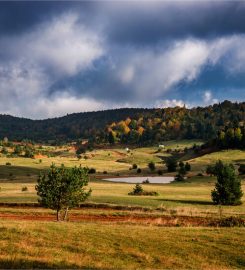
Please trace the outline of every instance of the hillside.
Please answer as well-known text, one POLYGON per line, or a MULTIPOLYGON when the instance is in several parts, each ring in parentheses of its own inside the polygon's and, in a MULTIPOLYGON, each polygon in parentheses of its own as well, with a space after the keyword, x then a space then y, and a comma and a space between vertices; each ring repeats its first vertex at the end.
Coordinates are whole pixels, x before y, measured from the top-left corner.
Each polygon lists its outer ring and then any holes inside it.
POLYGON ((240 127, 244 134, 245 103, 233 103, 229 101, 225 101, 221 103, 206 107, 199 107, 190 109, 177 107, 173 108, 157 109, 134 109, 130 108, 101 111, 96 112, 76 113, 57 118, 42 120, 33 120, 5 115, 0 115, 0 138, 8 137, 11 140, 21 140, 26 139, 38 142, 44 142, 51 141, 61 142, 80 139, 90 139, 97 143, 112 143, 116 142, 134 144, 152 144, 167 140, 176 139, 202 139, 206 140, 216 137, 218 131, 224 130, 228 128, 235 128, 240 127))

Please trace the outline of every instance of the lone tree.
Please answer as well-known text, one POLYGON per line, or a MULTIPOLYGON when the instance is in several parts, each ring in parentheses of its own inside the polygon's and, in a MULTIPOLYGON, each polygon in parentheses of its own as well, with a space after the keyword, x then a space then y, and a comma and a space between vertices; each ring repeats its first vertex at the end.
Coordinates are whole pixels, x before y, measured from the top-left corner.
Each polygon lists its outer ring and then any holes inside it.
POLYGON ((37 185, 36 186, 37 194, 39 197, 39 203, 45 207, 56 210, 57 221, 61 220, 60 219, 60 212, 64 210, 63 220, 67 220, 69 207, 70 208, 77 206, 87 198, 91 194, 91 189, 87 191, 83 188, 88 185, 88 169, 79 167, 67 168, 63 165, 60 167, 56 167, 55 164, 52 164, 47 174, 41 174, 38 179, 37 185))
POLYGON ((237 205, 241 204, 241 198, 243 194, 241 187, 241 180, 236 176, 235 171, 235 170, 232 164, 227 165, 222 163, 224 162, 220 161, 219 161, 215 164, 214 169, 214 173, 217 177, 217 181, 215 185, 215 189, 211 192, 212 199, 215 204, 228 205, 237 205))

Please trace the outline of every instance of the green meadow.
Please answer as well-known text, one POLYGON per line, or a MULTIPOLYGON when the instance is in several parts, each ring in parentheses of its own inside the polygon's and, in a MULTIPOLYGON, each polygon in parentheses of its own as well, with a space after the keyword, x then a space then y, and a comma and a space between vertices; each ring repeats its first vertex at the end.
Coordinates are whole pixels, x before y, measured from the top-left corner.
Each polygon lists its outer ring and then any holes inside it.
MULTIPOLYGON (((128 151, 122 147, 103 149, 97 149, 82 155, 81 159, 77 158, 73 149, 67 146, 61 147, 42 146, 50 155, 41 155, 35 158, 14 157, 0 156, 0 163, 0 218, 0 268, 66 268, 115 269, 121 268, 134 269, 222 269, 245 268, 244 241, 245 230, 241 227, 225 228, 189 225, 181 226, 178 222, 170 227, 163 225, 164 218, 203 218, 208 219, 234 216, 245 219, 245 196, 242 204, 237 206, 215 206, 211 200, 211 192, 214 188, 215 178, 205 174, 206 165, 213 164, 219 159, 225 162, 234 164, 237 169, 239 164, 245 163, 245 151, 234 150, 215 152, 198 157, 193 153, 183 154, 184 148, 190 148, 194 143, 200 145, 202 141, 167 141, 163 150, 156 147, 133 148, 128 151), (86 203, 88 208, 83 207, 71 210, 72 216, 70 222, 55 222, 54 211, 48 209, 28 207, 28 203, 37 203, 38 199, 35 190, 36 181, 40 172, 45 172, 53 162, 57 165, 90 167, 96 169, 96 174, 90 174, 89 188, 93 191, 86 203), (160 169, 164 176, 174 176, 176 173, 167 173, 164 159, 176 153, 182 153, 183 160, 188 160, 192 168, 184 182, 174 182, 167 184, 143 184, 144 191, 158 191, 158 196, 133 196, 127 195, 133 188, 135 184, 110 182, 102 180, 105 178, 125 176, 157 176, 160 169), (155 162, 156 170, 151 172, 148 167, 148 162, 155 162), (25 203, 25 206, 14 207, 3 203, 25 203), (139 174, 136 169, 131 169, 134 163, 143 171, 139 174), (122 207, 122 210, 115 210, 115 207, 122 207), (126 221, 120 217, 126 217, 126 221), (28 189, 23 191, 24 186, 28 189)), ((242 180, 242 187, 245 194, 245 176, 240 176, 242 180)))

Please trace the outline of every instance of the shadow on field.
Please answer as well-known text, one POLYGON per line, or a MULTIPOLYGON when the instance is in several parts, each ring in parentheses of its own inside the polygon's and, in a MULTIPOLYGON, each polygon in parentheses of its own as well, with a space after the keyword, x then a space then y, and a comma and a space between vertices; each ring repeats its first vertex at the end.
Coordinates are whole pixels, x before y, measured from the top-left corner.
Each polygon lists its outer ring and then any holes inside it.
POLYGON ((0 179, 6 179, 13 180, 19 177, 26 177, 28 180, 28 177, 33 176, 38 176, 39 174, 42 170, 40 169, 28 167, 23 166, 7 165, 0 165, 0 179))
POLYGON ((233 161, 241 163, 240 162, 242 163, 245 162, 245 159, 237 159, 233 161))
POLYGON ((214 204, 210 201, 211 202, 207 201, 203 201, 191 200, 184 200, 168 199, 157 199, 160 201, 165 202, 163 201, 168 202, 183 203, 187 204, 198 205, 212 205, 214 204))
POLYGON ((3 269, 79 269, 88 269, 95 270, 99 268, 92 268, 89 266, 85 266, 81 267, 75 264, 68 264, 65 262, 49 263, 45 262, 41 262, 37 260, 33 260, 27 259, 28 260, 22 259, 14 259, 10 260, 4 259, 0 259, 0 268, 3 269))

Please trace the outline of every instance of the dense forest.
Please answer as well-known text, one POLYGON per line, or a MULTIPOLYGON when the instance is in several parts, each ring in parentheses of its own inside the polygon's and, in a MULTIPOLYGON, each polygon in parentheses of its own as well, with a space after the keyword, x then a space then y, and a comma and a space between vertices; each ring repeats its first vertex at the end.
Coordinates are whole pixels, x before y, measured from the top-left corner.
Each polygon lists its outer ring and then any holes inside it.
POLYGON ((238 139, 234 137, 239 136, 239 144, 244 146, 245 135, 244 131, 245 115, 245 102, 241 103, 233 103, 229 101, 225 101, 211 106, 203 107, 198 107, 190 109, 183 107, 156 109, 121 109, 93 112, 71 114, 63 117, 43 120, 33 120, 3 115, 0 116, 0 137, 7 137, 11 140, 21 140, 25 139, 32 140, 36 142, 49 142, 58 143, 82 139, 88 139, 92 142, 97 144, 108 143, 113 144, 117 143, 146 145, 160 143, 165 140, 178 139, 203 139, 207 141, 214 139, 223 149, 227 143, 231 141, 235 148, 238 139))

